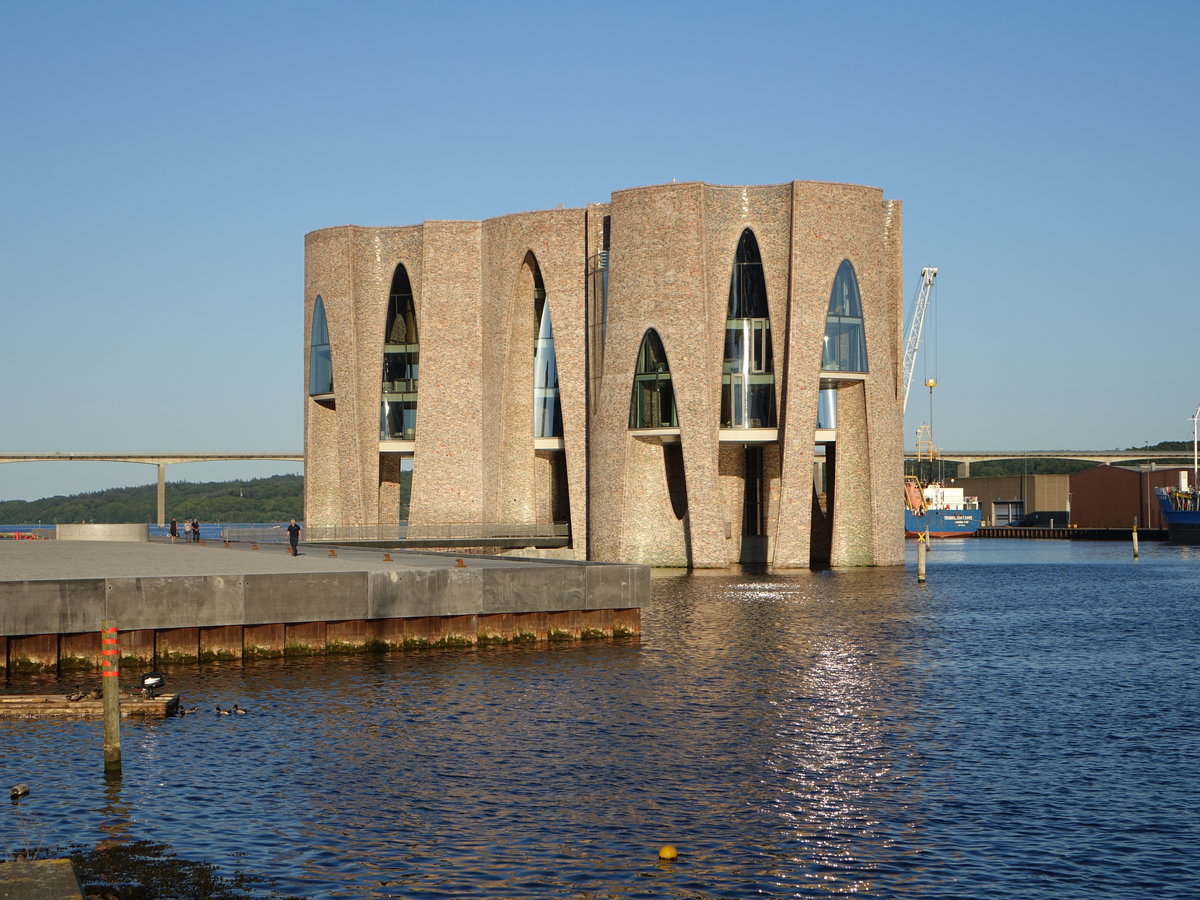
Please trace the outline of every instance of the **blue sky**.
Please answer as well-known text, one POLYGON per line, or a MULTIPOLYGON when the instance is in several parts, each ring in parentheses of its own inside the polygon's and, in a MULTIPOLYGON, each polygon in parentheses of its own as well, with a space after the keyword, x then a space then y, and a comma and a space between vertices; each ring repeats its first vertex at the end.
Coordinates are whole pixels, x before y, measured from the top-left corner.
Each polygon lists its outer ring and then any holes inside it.
MULTIPOLYGON (((916 376, 936 375, 935 439, 943 449, 1106 449, 1192 436, 1189 417, 1200 402, 1192 345, 1200 317, 1193 273, 1196 250, 1200 7, 1193 3, 682 3, 438 2, 0 3, 4 129, 0 190, 0 301, 4 356, 0 450, 302 450, 303 235, 337 224, 399 225, 604 202, 614 190, 677 179, 741 185, 824 180, 872 185, 904 203, 906 305, 914 299, 921 266, 939 267, 936 308, 927 323, 929 354, 916 376)), ((25 499, 153 481, 153 468, 124 464, 0 464, 0 499, 25 499)), ((173 465, 172 481, 251 477, 299 468, 269 463, 173 465)), ((930 417, 927 393, 914 385, 904 438, 930 417)))

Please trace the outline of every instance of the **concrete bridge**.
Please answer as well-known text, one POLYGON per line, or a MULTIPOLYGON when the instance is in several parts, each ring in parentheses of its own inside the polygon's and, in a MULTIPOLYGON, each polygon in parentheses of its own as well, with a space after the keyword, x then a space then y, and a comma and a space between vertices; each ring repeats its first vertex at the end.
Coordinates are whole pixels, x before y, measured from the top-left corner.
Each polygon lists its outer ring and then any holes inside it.
MULTIPOLYGON (((1178 465, 1181 461, 1192 462, 1192 454, 1185 451, 1135 450, 1117 451, 1069 451, 1065 450, 1047 451, 937 451, 937 459, 963 464, 960 477, 969 477, 971 462, 1007 459, 1056 459, 1088 461, 1109 465, 1117 463, 1168 461, 1178 465)), ((919 455, 914 452, 906 452, 906 459, 915 460, 919 455)))
MULTIPOLYGON (((265 460, 304 461, 304 453, 206 453, 202 452, 186 453, 56 452, 26 452, 0 451, 0 463, 44 461, 105 461, 157 465, 157 521, 160 526, 165 524, 165 469, 168 464, 195 462, 265 460)), ((1089 461, 1106 464, 1162 460, 1175 462, 1191 460, 1191 456, 1184 451, 1115 450, 1111 451, 948 451, 942 450, 938 452, 938 459, 963 464, 962 477, 969 476, 971 462, 1005 459, 1063 459, 1089 461)), ((906 452, 906 459, 918 459, 916 452, 906 452)))
POLYGON ((157 523, 161 526, 165 524, 165 469, 168 464, 196 462, 264 460, 304 461, 304 453, 206 453, 202 452, 162 453, 80 452, 20 452, 6 451, 0 453, 0 463, 47 461, 100 461, 148 464, 157 466, 157 523))

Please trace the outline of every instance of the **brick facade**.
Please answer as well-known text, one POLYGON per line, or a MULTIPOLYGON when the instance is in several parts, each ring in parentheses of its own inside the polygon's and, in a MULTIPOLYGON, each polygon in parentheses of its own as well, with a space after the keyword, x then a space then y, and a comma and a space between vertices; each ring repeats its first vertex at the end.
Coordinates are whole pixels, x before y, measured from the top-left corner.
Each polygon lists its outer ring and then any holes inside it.
POLYGON ((305 347, 309 345, 315 298, 323 300, 330 338, 335 398, 305 399, 306 516, 309 525, 394 523, 398 516, 400 455, 412 459, 411 524, 538 523, 568 511, 575 558, 708 568, 761 557, 776 567, 894 565, 903 562, 901 360, 902 291, 900 205, 872 187, 794 181, 783 185, 740 187, 677 183, 614 192, 609 203, 504 216, 480 222, 434 222, 395 228, 336 227, 306 236, 305 347), (747 446, 720 430, 722 371, 732 263, 744 230, 752 231, 761 255, 773 343, 777 435, 750 446, 761 447, 763 536, 742 540, 747 446), (869 373, 838 381, 836 452, 827 451, 832 492, 822 510, 813 489, 813 453, 825 323, 834 276, 844 259, 853 265, 861 297, 869 373), (404 444, 380 443, 380 375, 389 286, 401 263, 411 283, 421 340, 416 439, 404 444), (669 363, 680 427, 669 434, 641 433, 629 427, 632 380, 639 348, 649 328, 658 332, 669 363), (533 437, 534 286, 539 277, 551 313, 563 424, 561 443, 535 447, 533 437), (607 304, 598 294, 598 253, 607 250, 607 304))

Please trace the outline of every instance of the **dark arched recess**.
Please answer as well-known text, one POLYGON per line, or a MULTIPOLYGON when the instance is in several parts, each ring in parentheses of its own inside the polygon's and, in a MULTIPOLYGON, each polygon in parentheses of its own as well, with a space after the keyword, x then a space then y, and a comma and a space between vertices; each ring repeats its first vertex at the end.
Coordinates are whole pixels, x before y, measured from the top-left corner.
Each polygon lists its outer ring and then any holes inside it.
POLYGON ((395 270, 389 293, 383 357, 380 422, 381 440, 400 440, 411 441, 415 439, 419 369, 419 344, 416 315, 411 285, 404 264, 398 264, 395 270))

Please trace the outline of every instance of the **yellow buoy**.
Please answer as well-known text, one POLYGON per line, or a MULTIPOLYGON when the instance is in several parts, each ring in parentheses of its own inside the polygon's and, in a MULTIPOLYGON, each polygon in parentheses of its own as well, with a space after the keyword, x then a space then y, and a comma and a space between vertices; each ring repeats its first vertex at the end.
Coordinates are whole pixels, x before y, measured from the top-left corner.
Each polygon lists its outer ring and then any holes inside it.
POLYGON ((659 859, 664 860, 675 860, 678 855, 676 848, 670 845, 665 845, 659 849, 659 859))

